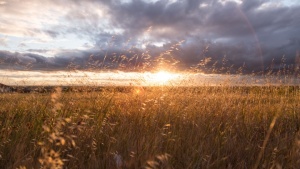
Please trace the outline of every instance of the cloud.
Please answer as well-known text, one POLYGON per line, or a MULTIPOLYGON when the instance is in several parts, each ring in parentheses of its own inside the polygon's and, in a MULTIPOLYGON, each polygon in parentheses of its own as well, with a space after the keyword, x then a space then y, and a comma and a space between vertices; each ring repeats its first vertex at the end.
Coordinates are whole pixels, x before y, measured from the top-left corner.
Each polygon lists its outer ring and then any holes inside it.
POLYGON ((7 44, 8 40, 7 38, 0 38, 0 46, 7 47, 8 47, 8 42, 7 44))
POLYGON ((139 54, 142 53, 136 49, 131 51, 121 51, 111 50, 107 51, 93 50, 63 50, 59 52, 56 56, 52 57, 46 57, 42 55, 36 54, 31 53, 34 52, 49 52, 46 50, 35 50, 31 49, 29 53, 23 53, 4 51, 0 51, 0 69, 28 70, 92 70, 132 70, 142 70, 137 68, 142 64, 143 60, 139 54))
POLYGON ((32 53, 48 53, 49 50, 30 49, 27 53, 14 53, 6 51, 0 51, 0 68, 5 69, 28 70, 112 70, 135 71, 145 71, 163 68, 164 69, 188 71, 192 71, 197 70, 208 73, 237 73, 242 68, 242 73, 247 73, 267 71, 270 69, 277 71, 287 64, 292 69, 295 64, 295 54, 293 51, 298 50, 297 45, 290 45, 279 48, 272 48, 272 51, 266 47, 262 47, 262 51, 269 51, 263 57, 256 54, 256 44, 250 45, 244 43, 233 45, 227 45, 223 43, 219 43, 208 41, 195 40, 193 41, 183 41, 180 43, 169 43, 159 47, 153 45, 149 45, 144 49, 132 48, 128 50, 116 48, 112 48, 105 50, 92 49, 80 50, 61 50, 53 57, 46 57, 42 55, 32 53))
POLYGON ((42 1, 35 0, 23 2, 12 0, 0 5, 0 11, 3 15, 1 19, 0 34, 23 37, 32 37, 44 39, 58 39, 73 35, 79 39, 83 39, 86 44, 81 50, 77 49, 71 50, 55 49, 51 58, 45 56, 52 50, 29 46, 22 46, 27 49, 26 53, 21 53, 2 51, 1 56, 3 63, 0 67, 8 67, 15 63, 22 67, 30 63, 32 69, 39 69, 60 70, 72 67, 80 69, 87 69, 91 67, 95 69, 124 69, 129 70, 150 69, 161 66, 158 62, 163 62, 170 67, 175 67, 182 70, 199 69, 206 72, 213 72, 218 69, 217 73, 231 72, 235 74, 242 66, 245 73, 264 71, 270 67, 278 69, 282 66, 283 56, 286 64, 293 66, 296 51, 300 49, 300 36, 299 32, 300 22, 300 5, 286 6, 283 1, 257 0, 240 1, 236 0, 179 0, 175 1, 167 0, 156 1, 134 0, 129 1, 117 0, 97 0, 77 1, 73 0, 63 1, 42 1), (205 60, 210 60, 205 66, 201 63, 205 60))
MULTIPOLYGON (((252 1, 244 1, 240 4, 234 1, 228 1, 224 3, 217 1, 194 0, 188 1, 178 1, 171 3, 167 1, 148 2, 144 1, 135 0, 128 3, 114 3, 114 1, 106 2, 109 9, 115 9, 109 11, 112 22, 120 29, 124 30, 123 34, 117 35, 118 41, 118 46, 130 38, 135 42, 144 39, 151 41, 160 41, 164 42, 166 47, 170 43, 177 42, 185 39, 185 43, 180 46, 180 52, 173 52, 173 57, 180 61, 186 67, 193 66, 205 57, 212 57, 211 63, 217 62, 217 67, 228 66, 233 66, 236 70, 244 65, 248 72, 265 70, 275 61, 279 68, 284 56, 286 63, 292 65, 294 61, 296 50, 300 48, 299 40, 300 36, 298 32, 299 22, 299 5, 290 7, 286 6, 278 2, 254 0, 252 1), (225 66, 221 64, 224 57, 226 57, 228 61, 225 66), (208 46, 210 47, 206 53, 201 52, 208 46), (207 4, 205 7, 199 8, 202 4, 207 4), (151 26, 151 32, 145 33, 151 26)), ((98 44, 109 41, 109 37, 114 34, 105 33, 98 36, 99 38, 98 44)), ((169 50, 164 47, 159 51, 169 50)))

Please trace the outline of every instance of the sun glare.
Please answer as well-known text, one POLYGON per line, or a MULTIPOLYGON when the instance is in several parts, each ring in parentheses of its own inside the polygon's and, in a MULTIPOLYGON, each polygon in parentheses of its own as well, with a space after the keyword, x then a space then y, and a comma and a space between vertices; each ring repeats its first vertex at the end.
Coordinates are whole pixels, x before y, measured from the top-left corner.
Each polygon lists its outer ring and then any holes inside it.
POLYGON ((163 82, 163 83, 168 81, 172 78, 172 74, 169 73, 164 71, 160 71, 160 72, 153 74, 153 81, 162 82, 163 82))
POLYGON ((165 84, 171 81, 172 80, 176 79, 178 75, 170 72, 164 71, 158 71, 160 72, 152 73, 145 73, 144 78, 145 79, 147 83, 157 85, 157 84, 160 85, 165 84))

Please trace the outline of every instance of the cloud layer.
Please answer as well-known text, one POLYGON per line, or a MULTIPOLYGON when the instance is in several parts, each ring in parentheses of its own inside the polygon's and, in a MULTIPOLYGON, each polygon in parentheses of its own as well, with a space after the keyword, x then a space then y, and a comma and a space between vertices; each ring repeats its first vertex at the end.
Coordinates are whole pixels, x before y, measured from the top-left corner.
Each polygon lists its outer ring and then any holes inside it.
POLYGON ((0 4, 1 19, 0 35, 0 68, 11 69, 55 70, 76 69, 112 69, 136 71, 163 68, 186 70, 196 69, 200 71, 220 73, 228 72, 235 73, 242 67, 244 73, 260 72, 270 68, 277 70, 286 65, 292 67, 296 64, 295 59, 296 51, 300 49, 300 5, 296 4, 290 6, 283 1, 259 0, 176 0, 147 1, 141 0, 105 0, 99 1, 95 0, 79 1, 72 0, 66 1, 40 1, 36 0, 26 1, 16 1, 12 0, 0 4), (10 46, 19 46, 22 50, 17 49, 10 46), (39 43, 29 43, 34 41, 39 43))

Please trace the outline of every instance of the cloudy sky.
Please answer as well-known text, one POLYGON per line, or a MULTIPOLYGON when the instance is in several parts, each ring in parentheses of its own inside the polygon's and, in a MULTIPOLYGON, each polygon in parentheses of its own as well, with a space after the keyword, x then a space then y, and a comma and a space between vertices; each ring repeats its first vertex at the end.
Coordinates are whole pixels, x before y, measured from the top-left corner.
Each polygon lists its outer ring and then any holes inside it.
POLYGON ((243 73, 259 72, 265 70, 272 69, 277 70, 285 65, 291 67, 295 66, 296 51, 300 49, 300 1, 296 0, 150 0, 41 0, 0 0, 0 69, 27 70, 98 70, 107 70, 142 71, 159 69, 194 70, 205 72, 223 73, 228 71, 232 73, 238 72, 242 69, 243 73))

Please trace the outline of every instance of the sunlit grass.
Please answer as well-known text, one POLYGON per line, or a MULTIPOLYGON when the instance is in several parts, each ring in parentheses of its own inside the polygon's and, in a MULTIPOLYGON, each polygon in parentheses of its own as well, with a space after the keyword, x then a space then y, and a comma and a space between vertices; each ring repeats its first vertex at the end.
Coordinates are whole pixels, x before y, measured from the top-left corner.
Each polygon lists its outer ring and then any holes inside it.
POLYGON ((15 93, 1 94, 0 120, 0 168, 16 168, 22 166, 28 168, 52 167, 57 168, 136 168, 165 166, 171 168, 253 168, 258 160, 258 168, 272 168, 276 167, 295 168, 299 165, 299 127, 300 121, 299 110, 300 92, 299 87, 280 86, 274 87, 173 87, 161 86, 159 87, 108 87, 94 92, 87 87, 81 92, 63 92, 59 88, 52 93, 33 93, 25 94, 15 93), (270 133, 270 124, 275 124, 270 133), (265 139, 269 132, 269 139, 265 139))

